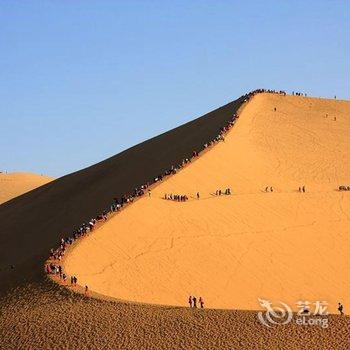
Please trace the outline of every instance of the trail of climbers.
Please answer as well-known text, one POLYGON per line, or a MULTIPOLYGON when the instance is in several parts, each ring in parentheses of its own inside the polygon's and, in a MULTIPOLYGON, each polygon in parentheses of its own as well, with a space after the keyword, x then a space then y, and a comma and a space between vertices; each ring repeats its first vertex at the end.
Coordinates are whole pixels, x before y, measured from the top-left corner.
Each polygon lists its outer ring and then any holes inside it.
MULTIPOLYGON (((323 117, 332 101, 316 101, 322 106, 314 111, 308 107, 313 99, 272 94, 258 94, 245 107, 233 131, 225 135, 225 141, 215 142, 215 147, 195 158, 173 176, 166 176, 153 187, 148 187, 143 196, 114 219, 103 224, 93 236, 94 240, 84 239, 66 258, 64 264, 67 271, 78 276, 81 285, 87 284, 90 290, 121 299, 141 302, 184 306, 189 295, 202 295, 208 308, 233 308, 258 309, 257 297, 281 299, 293 305, 299 298, 328 300, 333 305, 340 301, 346 305, 350 302, 346 296, 347 282, 342 279, 337 266, 347 267, 346 249, 349 245, 347 219, 349 214, 348 177, 348 157, 343 151, 348 143, 348 121, 337 115, 338 138, 324 139, 328 132, 328 121, 323 117), (315 139, 327 142, 324 148, 315 148, 315 139), (337 176, 329 166, 329 160, 335 165, 337 176), (126 251, 132 259, 126 260, 121 251, 126 251), (113 269, 102 270, 112 262, 113 269), (314 129, 312 134, 300 131, 314 129), (234 281, 228 277, 235 271, 234 281), (225 284, 228 280, 232 281, 226 289, 225 284), (175 244, 169 249, 172 238, 175 244), (340 195, 345 198, 339 203, 340 195), (268 146, 271 138, 273 146, 268 146), (327 149, 335 151, 323 153, 327 149), (218 199, 210 201, 206 198, 218 199)), ((346 103, 337 102, 341 116, 348 107, 346 103)))
MULTIPOLYGON (((135 188, 134 193, 130 194, 126 194, 120 198, 115 198, 109 209, 105 210, 87 223, 84 222, 77 230, 73 232, 73 236, 66 237, 61 239, 59 247, 50 251, 50 256, 45 266, 46 273, 53 276, 58 275, 61 281, 66 282, 68 276, 63 271, 62 265, 59 263, 64 256, 68 247, 74 243, 78 239, 93 231, 97 223, 103 221, 107 221, 109 216, 114 213, 118 212, 125 206, 132 203, 136 199, 143 196, 146 192, 151 197, 151 186, 161 181, 167 177, 175 174, 181 169, 190 163, 196 158, 205 150, 224 140, 225 135, 234 125, 238 117, 235 113, 230 120, 219 131, 218 135, 212 140, 210 140, 204 144, 201 150, 194 150, 191 158, 184 158, 180 164, 173 166, 163 174, 160 174, 154 178, 152 183, 147 183, 138 188, 135 188)), ((279 91, 258 89, 243 96, 245 102, 249 101, 253 96, 259 93, 276 93, 285 95, 285 91, 279 91)), ((187 195, 175 195, 176 200, 184 201, 188 200, 187 195)), ((71 280, 71 284, 75 286, 77 283, 77 279, 74 275, 71 280), (72 283, 73 279, 76 283, 72 283)), ((197 199, 199 199, 199 193, 197 193, 197 199)), ((87 290, 87 286, 85 286, 85 293, 87 290)), ((172 195, 169 199, 173 200, 172 195)))

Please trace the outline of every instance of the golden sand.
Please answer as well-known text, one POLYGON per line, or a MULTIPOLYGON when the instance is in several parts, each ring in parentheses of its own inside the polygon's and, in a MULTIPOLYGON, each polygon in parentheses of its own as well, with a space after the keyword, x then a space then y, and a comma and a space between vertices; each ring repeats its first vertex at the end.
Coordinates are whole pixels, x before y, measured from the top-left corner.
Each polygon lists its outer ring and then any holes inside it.
MULTIPOLYGON (((321 287, 333 295, 336 283, 347 312, 348 300, 342 290, 346 289, 347 266, 343 259, 349 244, 344 237, 348 207, 346 200, 348 193, 340 193, 330 188, 346 180, 348 161, 346 153, 348 144, 345 130, 349 126, 346 121, 349 103, 316 100, 268 95, 255 98, 246 108, 237 124, 223 143, 216 146, 187 167, 152 191, 152 198, 142 198, 115 216, 88 237, 81 239, 68 254, 67 267, 78 274, 80 285, 96 281, 95 288, 104 294, 143 301, 172 303, 182 292, 202 294, 206 301, 206 307, 222 301, 222 283, 226 270, 227 288, 236 293, 230 309, 240 303, 250 303, 249 294, 254 295, 252 288, 260 283, 256 289, 273 293, 275 288, 281 291, 284 284, 283 297, 290 295, 298 288, 300 294, 310 298, 309 289, 317 295, 321 287), (185 203, 168 202, 160 199, 165 191, 195 195, 198 186, 202 199, 185 203), (215 197, 208 193, 229 186, 236 192, 231 196, 215 197), (324 122, 315 123, 325 110, 338 115, 336 122, 329 115, 324 122), (318 109, 309 113, 308 123, 301 117, 309 102, 318 109), (267 194, 262 191, 268 185, 274 186, 277 192, 267 194), (297 193, 295 187, 307 185, 307 194, 297 193), (268 109, 277 106, 276 115, 268 109), (289 159, 292 155, 298 157, 295 162, 289 159), (248 149, 236 149, 246 144, 248 149), (289 120, 299 121, 293 125, 289 120), (295 125, 305 128, 300 131, 295 125), (209 293, 215 296, 211 301, 209 293), (220 155, 224 150, 226 157, 220 155)), ((332 315, 328 317, 330 327, 301 326, 293 322, 268 328, 258 321, 256 312, 235 310, 203 310, 168 306, 164 307, 118 302, 110 302, 78 294, 53 282, 48 278, 43 278, 36 282, 22 283, 5 295, 0 294, 0 349, 138 349, 279 349, 350 350, 350 318, 332 315)), ((180 305, 186 305, 187 295, 179 301, 180 305)))
POLYGON ((20 195, 30 191, 49 182, 53 180, 53 178, 48 176, 29 173, 20 173, 16 172, 14 173, 0 173, 0 204, 20 195))
POLYGON ((169 178, 154 189, 150 197, 144 197, 113 218, 78 244, 65 258, 65 268, 68 274, 76 275, 81 285, 88 285, 91 290, 112 297, 138 302, 187 306, 188 295, 203 296, 207 308, 245 309, 254 310, 259 309, 258 298, 287 302, 296 310, 295 302, 302 300, 329 302, 329 311, 335 313, 338 301, 350 306, 350 283, 345 276, 350 267, 348 252, 350 248, 350 192, 337 192, 338 185, 350 185, 350 133, 350 102, 268 94, 259 94, 248 103, 226 139, 174 176, 169 178), (186 194, 191 198, 185 204, 162 199, 165 193, 186 194), (232 196, 215 196, 215 190, 232 188, 232 196), (306 193, 298 193, 298 186, 306 186, 306 193), (272 186, 274 191, 266 193, 265 186, 272 186), (200 192, 200 200, 195 199, 196 191, 200 192))

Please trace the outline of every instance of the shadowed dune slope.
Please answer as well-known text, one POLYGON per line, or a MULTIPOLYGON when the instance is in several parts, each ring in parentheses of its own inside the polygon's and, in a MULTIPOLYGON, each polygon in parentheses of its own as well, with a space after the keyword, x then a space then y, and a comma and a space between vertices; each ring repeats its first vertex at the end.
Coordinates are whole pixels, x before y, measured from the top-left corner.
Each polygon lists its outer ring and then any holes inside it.
POLYGON ((39 175, 30 173, 0 173, 0 204, 1 204, 11 199, 30 191, 47 183, 53 180, 53 178, 48 176, 39 175))
POLYGON ((207 141, 217 135, 219 128, 229 120, 245 99, 241 98, 218 109, 179 127, 135 146, 119 154, 90 167, 55 180, 28 193, 0 205, 0 293, 5 291, 11 286, 15 286, 23 282, 39 282, 43 277, 42 265, 47 257, 51 248, 56 247, 61 237, 66 235, 83 222, 95 216, 111 204, 113 197, 119 197, 153 178, 192 153, 207 141), (15 270, 10 270, 9 265, 15 265, 15 270))
POLYGON ((258 298, 287 302, 297 311, 296 301, 328 301, 330 312, 335 312, 338 300, 350 306, 350 283, 343 274, 350 269, 348 254, 350 247, 350 192, 337 191, 338 185, 350 185, 350 102, 268 94, 258 94, 244 108, 238 121, 225 140, 174 176, 164 181, 153 190, 150 198, 144 197, 106 223, 88 238, 82 241, 66 258, 65 266, 68 273, 77 275, 81 285, 87 284, 94 291, 121 299, 158 304, 186 305, 188 295, 204 296, 208 308, 259 309, 258 298), (165 193, 186 194, 191 198, 186 204, 162 199, 165 193), (231 187, 234 193, 230 196, 215 196, 215 190, 231 187), (298 187, 306 185, 306 193, 299 193, 298 187), (273 192, 264 193, 266 186, 273 186, 273 192), (201 195, 200 201, 195 198, 197 190, 201 195))

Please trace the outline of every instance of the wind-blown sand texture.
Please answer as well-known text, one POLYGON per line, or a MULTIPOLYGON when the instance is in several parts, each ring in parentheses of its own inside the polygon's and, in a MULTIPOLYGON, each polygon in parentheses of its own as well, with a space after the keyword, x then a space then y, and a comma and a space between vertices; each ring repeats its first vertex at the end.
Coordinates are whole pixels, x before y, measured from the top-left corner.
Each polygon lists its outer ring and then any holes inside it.
POLYGON ((327 301, 331 312, 336 313, 338 300, 350 306, 350 281, 345 278, 344 271, 350 271, 349 253, 350 249, 350 192, 338 192, 338 186, 350 182, 350 116, 350 102, 340 102, 271 94, 257 94, 240 114, 240 118, 225 140, 180 172, 166 180, 153 191, 151 197, 144 197, 105 224, 88 238, 83 240, 68 256, 65 263, 67 274, 75 274, 82 285, 87 285, 94 291, 121 299, 158 304, 185 305, 189 295, 203 296, 208 308, 259 309, 258 297, 287 302, 297 310, 296 301, 327 301), (191 199, 185 204, 162 199, 165 193, 187 194, 191 199), (234 193, 230 196, 215 196, 215 190, 232 187, 234 193), (298 187, 306 185, 307 193, 298 193, 298 187), (263 192, 267 185, 273 186, 273 193, 263 192), (195 198, 197 190, 201 195, 200 201, 195 198))
POLYGON ((152 191, 151 198, 144 197, 107 223, 88 239, 84 239, 67 257, 65 265, 68 273, 76 274, 81 283, 100 293, 126 300, 162 304, 185 305, 188 295, 204 296, 208 307, 223 308, 256 309, 258 297, 284 301, 293 305, 300 300, 327 300, 333 313, 338 300, 350 305, 348 294, 350 284, 342 275, 350 266, 347 256, 350 245, 349 233, 350 197, 348 193, 336 191, 339 185, 348 183, 350 171, 350 156, 346 151, 350 146, 349 120, 350 103, 268 94, 256 95, 240 115, 240 119, 225 140, 178 174, 166 180, 152 191), (190 202, 182 203, 163 200, 164 193, 177 193, 190 195, 190 202), (233 196, 214 196, 215 189, 233 187, 233 196), (274 187, 274 193, 262 192, 268 184, 274 187), (299 185, 306 185, 307 193, 298 193, 299 185), (196 191, 201 192, 201 200, 195 200, 196 191))
POLYGON ((47 183, 53 180, 53 178, 48 176, 40 175, 29 173, 0 173, 0 204, 1 204, 13 198, 23 194, 47 183))
MULTIPOLYGON (((295 282, 300 283, 299 293, 311 298, 322 293, 336 293, 331 285, 329 290, 321 278, 325 261, 312 262, 314 247, 320 248, 320 260, 328 260, 328 254, 339 262, 336 269, 331 261, 325 278, 327 283, 336 282, 341 291, 347 287, 345 253, 348 247, 345 215, 350 214, 346 193, 337 193, 336 186, 346 184, 349 162, 344 147, 348 147, 348 121, 349 103, 258 94, 245 108, 238 122, 224 142, 217 145, 187 167, 154 189, 150 198, 141 198, 76 245, 67 258, 66 267, 97 291, 130 300, 185 305, 189 293, 205 296, 206 306, 252 309, 259 307, 249 303, 253 288, 272 292, 271 296, 287 302, 295 296, 295 282), (182 203, 168 202, 161 199, 165 192, 196 194, 197 190, 201 192, 201 199, 182 203), (232 186, 234 195, 219 198, 209 195, 217 189, 232 186), (224 282, 235 297, 227 296, 228 302, 215 298, 224 282), (294 258, 298 249, 301 262, 295 261, 300 274, 292 270, 290 260, 283 254, 287 252, 294 258), (94 279, 92 272, 106 263, 107 267, 100 280, 94 279), (118 289, 113 281, 102 282, 105 276, 123 278, 118 289), (110 251, 115 251, 115 274, 109 272, 108 265, 112 263, 110 251), (296 193, 296 186, 307 185, 307 194, 296 193), (262 193, 267 184, 275 187, 275 193, 262 193), (103 242, 108 236, 110 250, 100 254, 107 245, 103 242), (309 116, 301 116, 310 102, 309 116), (278 267, 278 263, 285 265, 285 277, 278 267), (220 270, 225 262, 233 263, 224 271, 220 270), (175 290, 162 290, 168 282, 175 290), (141 274, 154 278, 151 285, 141 274), (268 106, 278 107, 276 112, 268 111, 268 106), (213 224, 221 211, 223 219, 213 224), (311 229, 297 227, 300 221, 311 229), (117 245, 122 249, 126 248, 125 255, 116 249, 117 245), (337 113, 337 121, 332 122, 333 113, 337 113), (138 277, 139 287, 131 280, 138 277), (332 166, 327 163, 333 153, 332 166), (331 269, 340 280, 329 274, 331 269), (264 282, 268 280, 257 287, 256 279, 264 282), (206 285, 213 281, 220 286, 206 285), (182 282, 176 286, 171 279, 182 282), (323 119, 322 113, 329 113, 328 117, 323 119), (191 263, 196 260, 205 266, 191 263), (295 277, 297 281, 290 281, 289 276, 295 277), (317 237, 315 226, 321 231, 317 237), (274 283, 276 291, 267 283, 274 283), (276 248, 271 256, 271 245, 276 248), (312 247, 303 244, 312 242, 312 247), (225 281, 219 279, 228 276, 225 281)), ((191 154, 193 149, 215 136, 220 128, 241 105, 242 100, 238 100, 199 119, 143 143, 91 167, 52 182, 0 206, 0 336, 2 349, 255 349, 349 349, 349 317, 329 316, 330 328, 301 327, 293 323, 268 328, 260 324, 254 311, 213 310, 194 310, 180 307, 158 306, 106 301, 84 297, 50 281, 44 274, 43 265, 50 249, 57 246, 60 238, 107 207, 113 198, 131 190, 191 154)), ((347 306, 347 295, 341 295, 340 300, 347 306)))

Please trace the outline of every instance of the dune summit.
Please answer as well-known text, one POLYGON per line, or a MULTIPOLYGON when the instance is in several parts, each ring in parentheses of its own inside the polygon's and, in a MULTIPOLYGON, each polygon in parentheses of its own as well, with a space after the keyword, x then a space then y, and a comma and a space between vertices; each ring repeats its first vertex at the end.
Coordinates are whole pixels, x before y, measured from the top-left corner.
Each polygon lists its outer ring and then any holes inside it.
POLYGON ((268 328, 258 322, 255 301, 257 296, 293 302, 295 298, 323 298, 333 305, 340 298, 346 310, 349 300, 343 292, 348 289, 348 281, 341 276, 348 266, 344 256, 349 247, 347 223, 349 212, 348 192, 337 191, 338 185, 347 185, 349 160, 345 150, 349 144, 349 102, 322 100, 262 93, 246 104, 244 96, 193 121, 142 143, 99 163, 51 182, 0 205, 0 348, 9 349, 101 349, 239 349, 306 348, 349 349, 350 322, 348 317, 329 316, 331 328, 301 327, 294 323, 268 328), (129 193, 187 157, 217 135, 220 128, 240 109, 240 118, 225 140, 215 145, 175 175, 167 178, 152 190, 151 195, 142 197, 76 243, 63 259, 67 273, 78 276, 79 285, 88 284, 90 289, 106 296, 145 303, 175 305, 171 306, 149 305, 119 301, 108 301, 82 295, 52 281, 45 273, 44 265, 51 248, 55 248, 79 226, 109 207, 113 198, 129 193), (189 293, 204 297, 206 307, 226 310, 195 310, 185 307, 189 293), (188 201, 184 202, 163 199, 164 194, 188 195, 188 201), (232 195, 215 195, 218 189, 224 190, 229 187, 232 195), (306 193, 298 193, 298 187, 306 185, 306 193))
POLYGON ((29 173, 0 173, 0 204, 5 202, 11 199, 47 183, 53 180, 53 178, 48 176, 40 175, 29 173))
POLYGON ((344 271, 350 269, 348 254, 350 247, 350 192, 338 192, 339 185, 349 185, 350 156, 347 151, 350 146, 350 102, 270 94, 257 94, 240 113, 240 117, 226 139, 177 174, 164 181, 153 190, 150 197, 144 197, 107 222, 88 238, 83 240, 66 258, 65 265, 68 274, 75 274, 82 285, 86 284, 96 292, 121 299, 141 302, 185 306, 189 295, 203 296, 207 307, 218 308, 259 309, 258 298, 284 301, 297 310, 296 301, 327 301, 331 312, 336 313, 338 300, 350 306, 350 282, 344 279, 344 271), (164 194, 186 194, 190 199, 183 203, 164 199, 164 194), (217 189, 232 188, 232 195, 216 195, 217 189), (300 193, 299 188, 304 186, 306 193, 300 193), (195 198, 198 191, 201 199, 195 198))

